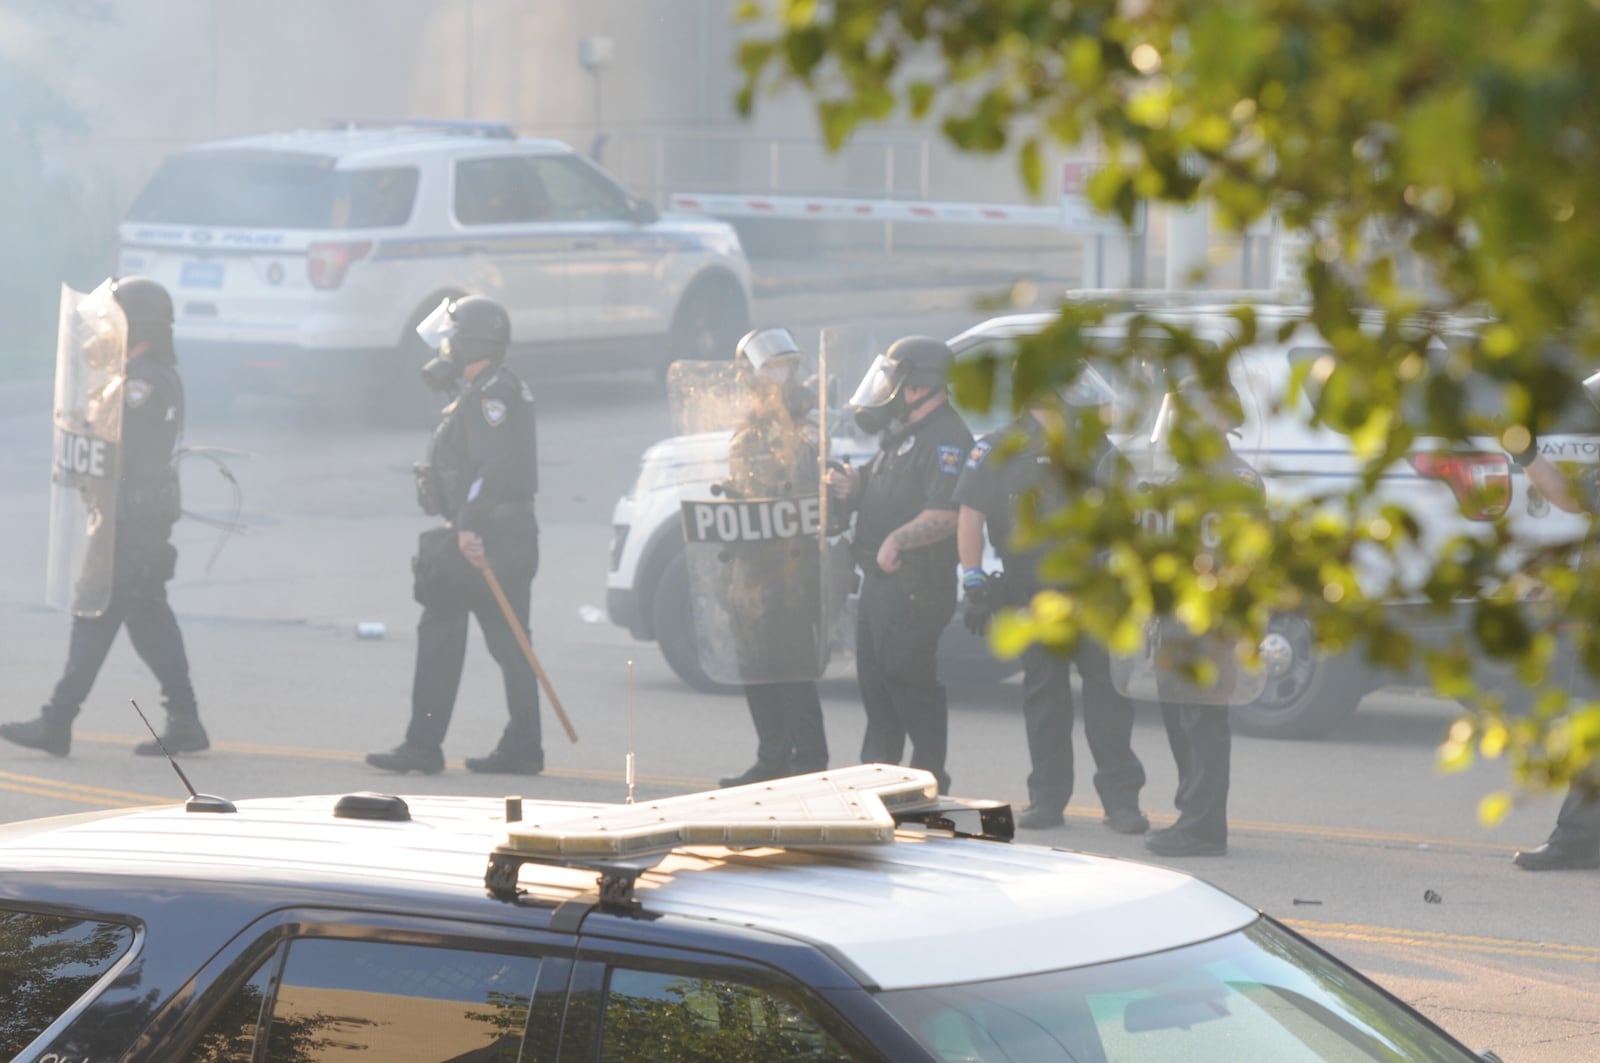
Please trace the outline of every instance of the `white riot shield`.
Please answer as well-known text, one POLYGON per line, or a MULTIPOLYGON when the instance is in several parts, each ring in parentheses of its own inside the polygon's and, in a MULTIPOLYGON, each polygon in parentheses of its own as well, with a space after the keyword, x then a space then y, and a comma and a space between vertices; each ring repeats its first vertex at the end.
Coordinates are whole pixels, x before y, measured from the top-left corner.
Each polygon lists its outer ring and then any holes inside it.
POLYGON ((682 513, 693 622, 700 663, 709 678, 722 683, 756 684, 815 680, 826 670, 835 615, 843 608, 848 572, 838 573, 836 557, 826 535, 826 502, 821 489, 826 418, 797 400, 806 371, 795 365, 789 389, 765 369, 759 373, 743 362, 677 362, 669 369, 668 387, 676 428, 684 433, 729 432, 728 475, 717 483, 684 489, 682 513))
MULTIPOLYGON (((1136 699, 1166 703, 1223 706, 1251 704, 1264 692, 1268 677, 1252 639, 1224 628, 1195 634, 1177 617, 1163 615, 1148 622, 1142 648, 1132 655, 1111 657, 1113 683, 1121 693, 1136 699)), ((1138 510, 1139 533, 1158 538, 1198 538, 1201 552, 1219 547, 1225 515, 1260 504, 1260 478, 1247 463, 1230 453, 1211 470, 1216 482, 1215 507, 1192 512, 1159 503, 1156 488, 1178 476, 1177 466, 1162 437, 1170 428, 1174 408, 1169 398, 1164 404, 1148 447, 1133 447, 1108 455, 1102 466, 1102 479, 1117 481, 1149 496, 1152 504, 1138 510), (1195 521, 1193 527, 1182 527, 1184 520, 1195 521)))
POLYGON ((127 324, 107 281, 87 295, 62 286, 54 398, 54 440, 46 601, 79 616, 101 616, 110 603, 115 549, 116 511, 120 474, 127 324))

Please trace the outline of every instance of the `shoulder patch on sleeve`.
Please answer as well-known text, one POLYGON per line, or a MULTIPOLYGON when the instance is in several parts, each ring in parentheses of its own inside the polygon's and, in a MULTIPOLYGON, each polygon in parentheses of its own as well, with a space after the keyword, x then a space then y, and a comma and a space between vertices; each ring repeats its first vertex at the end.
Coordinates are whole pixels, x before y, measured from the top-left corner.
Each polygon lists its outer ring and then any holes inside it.
POLYGON ((1235 468, 1235 475, 1240 482, 1252 488, 1261 488, 1263 482, 1258 472, 1247 465, 1240 465, 1235 468))
POLYGON ((965 467, 969 469, 975 469, 981 466, 994 445, 987 439, 983 439, 976 442, 972 448, 966 460, 965 467))
POLYGON ((149 381, 138 378, 129 378, 126 383, 125 393, 127 405, 131 408, 138 408, 146 402, 154 391, 154 387, 149 381))
POLYGON ((940 445, 936 447, 939 466, 941 472, 952 475, 958 475, 962 467, 961 447, 952 445, 940 445))
POLYGON ((504 422, 507 414, 507 407, 505 402, 499 399, 491 398, 485 398, 482 402, 482 411, 484 419, 490 427, 497 427, 504 422))

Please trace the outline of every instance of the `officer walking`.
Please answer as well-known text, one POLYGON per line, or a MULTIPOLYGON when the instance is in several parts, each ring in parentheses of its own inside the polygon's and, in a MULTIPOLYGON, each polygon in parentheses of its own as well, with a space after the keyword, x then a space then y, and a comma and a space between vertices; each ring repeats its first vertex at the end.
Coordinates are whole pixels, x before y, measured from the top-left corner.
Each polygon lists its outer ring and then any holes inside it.
MULTIPOLYGON (((1231 734, 1228 706, 1235 697, 1243 698, 1243 684, 1229 644, 1210 635, 1194 640, 1180 622, 1169 618, 1161 624, 1158 652, 1169 651, 1177 658, 1187 653, 1212 653, 1218 656, 1219 676, 1216 686, 1199 690, 1186 681, 1178 666, 1160 671, 1157 684, 1163 722, 1178 771, 1178 785, 1174 800, 1179 816, 1173 826, 1149 832, 1145 840, 1147 850, 1162 857, 1221 856, 1227 853, 1227 800, 1230 786, 1231 734)), ((1265 497, 1260 474, 1233 451, 1228 437, 1243 426, 1236 393, 1230 406, 1220 405, 1196 376, 1181 380, 1176 391, 1184 395, 1190 408, 1206 419, 1219 435, 1225 451, 1210 463, 1207 470, 1218 485, 1241 485, 1258 506, 1265 497)), ((1176 411, 1169 399, 1167 410, 1176 411)))
MULTIPOLYGON (((1600 767, 1592 767, 1589 775, 1573 781, 1558 813, 1555 827, 1545 843, 1535 848, 1515 852, 1513 863, 1524 870, 1535 871, 1600 868, 1600 767)), ((1530 431, 1526 446, 1511 451, 1512 460, 1525 470, 1531 481, 1551 503, 1568 512, 1600 514, 1600 466, 1588 465, 1572 480, 1540 451, 1537 440, 1530 431)), ((1600 383, 1596 375, 1585 382, 1586 390, 1592 390, 1591 383, 1600 383)), ((1574 668, 1575 676, 1583 667, 1578 663, 1574 668)))
MULTIPOLYGON (((818 435, 806 419, 815 406, 815 396, 802 380, 803 355, 787 329, 771 328, 749 332, 739 343, 735 360, 754 394, 755 403, 731 439, 729 479, 723 493, 742 499, 771 499, 816 494, 818 487, 818 435)), ((767 670, 775 655, 795 658, 798 669, 778 668, 779 673, 798 674, 822 659, 818 640, 828 637, 820 628, 820 554, 814 537, 742 545, 728 562, 729 613, 736 618, 741 677, 752 680, 767 670)), ((768 682, 746 681, 743 688, 757 738, 756 762, 742 774, 718 780, 723 787, 734 786, 826 769, 828 754, 819 694, 814 680, 768 682)))
MULTIPOLYGON (((1023 655, 1023 708, 1031 769, 1027 781, 1029 804, 1015 822, 1022 829, 1045 829, 1061 825, 1074 785, 1073 721, 1075 712, 1069 672, 1074 661, 1082 678, 1084 729, 1096 766, 1094 784, 1104 810, 1103 823, 1121 834, 1143 834, 1150 824, 1139 810, 1138 795, 1146 775, 1131 746, 1134 715, 1133 702, 1113 685, 1107 651, 1084 637, 1071 657, 1035 643, 1023 655)), ((1042 404, 1029 409, 1007 427, 975 443, 957 483, 954 498, 960 506, 957 531, 967 627, 976 634, 985 634, 994 609, 1026 606, 1044 585, 1038 569, 1047 547, 1018 548, 1012 536, 1014 514, 1020 501, 1032 495, 1044 514, 1061 506, 1069 474, 1051 461, 1049 427, 1073 432, 1058 405, 1042 404), (983 570, 985 528, 1003 563, 1003 579, 994 579, 983 570)), ((1075 400, 1086 407, 1107 404, 1115 398, 1101 380, 1085 376, 1074 387, 1075 400)), ((1111 446, 1102 435, 1102 449, 1089 467, 1092 471, 1111 446)))
MULTIPOLYGON (((127 323, 126 374, 122 389, 120 480, 116 490, 110 601, 98 615, 74 615, 65 671, 37 719, 0 725, 0 736, 19 745, 66 757, 70 749, 72 723, 92 687, 120 628, 125 626, 134 649, 160 682, 167 717, 162 739, 170 753, 193 753, 209 748, 208 736, 200 722, 182 635, 167 598, 166 584, 174 576, 177 552, 170 540, 172 528, 181 515, 178 475, 172 461, 184 426, 184 398, 173 340, 173 304, 167 291, 155 281, 137 276, 113 281, 110 289, 127 323)), ((136 755, 162 755, 161 745, 148 740, 133 747, 136 755)))
POLYGON ((425 514, 445 517, 446 525, 422 533, 414 563, 414 595, 423 608, 419 624, 410 721, 404 741, 392 751, 369 753, 366 762, 384 771, 435 774, 444 768, 442 746, 459 690, 470 618, 475 615, 487 646, 503 673, 510 719, 494 751, 465 761, 472 772, 536 775, 544 768, 536 677, 488 583, 485 565, 498 581, 522 629, 527 632, 532 581, 538 566, 538 531, 533 505, 537 484, 537 455, 533 396, 527 387, 504 363, 511 333, 506 309, 486 296, 471 295, 446 301, 418 327, 419 335, 440 351, 423 369, 424 380, 437 390, 460 389, 432 436, 428 463, 417 468, 418 501, 425 514))
POLYGON ((941 792, 948 792, 950 779, 946 771, 948 715, 945 689, 936 675, 936 646, 956 606, 955 484, 973 443, 969 430, 949 403, 946 378, 953 354, 944 342, 922 335, 899 339, 874 361, 849 403, 861 429, 880 434, 878 454, 866 469, 830 470, 829 492, 856 515, 852 551, 864 574, 857 627, 857 673, 867 721, 861 756, 864 762, 900 763, 908 736, 912 745, 911 766, 934 773, 941 792))

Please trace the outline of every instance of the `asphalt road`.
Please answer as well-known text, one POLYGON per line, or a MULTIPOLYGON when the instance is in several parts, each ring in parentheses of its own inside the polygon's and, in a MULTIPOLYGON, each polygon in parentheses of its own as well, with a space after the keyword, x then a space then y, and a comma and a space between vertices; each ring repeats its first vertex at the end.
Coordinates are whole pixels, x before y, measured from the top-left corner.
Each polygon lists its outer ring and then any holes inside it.
MULTIPOLYGON (((670 432, 661 385, 649 376, 619 374, 540 383, 543 566, 535 586, 533 639, 581 736, 571 745, 546 713, 547 774, 532 780, 470 776, 459 759, 491 749, 504 719, 499 676, 476 637, 446 750, 453 768, 439 777, 394 779, 365 767, 363 752, 396 745, 405 727, 418 610, 410 597, 409 560, 417 533, 429 524, 414 508, 409 466, 422 455, 426 433, 373 430, 338 409, 313 415, 280 401, 243 400, 228 417, 192 426, 188 441, 242 452, 229 460, 244 489, 248 534, 230 541, 207 571, 216 532, 192 521, 179 525, 180 568, 170 592, 183 624, 213 751, 186 761, 196 787, 232 797, 368 790, 621 800, 625 751, 638 751, 641 797, 691 791, 747 766, 754 747, 742 699, 697 695, 677 682, 655 651, 608 624, 584 619, 602 606, 611 505, 630 484, 642 448, 670 432), (385 639, 357 639, 359 622, 384 623, 385 639)), ((1452 715, 1449 704, 1391 693, 1374 695, 1343 732, 1319 744, 1235 740, 1231 855, 1183 865, 1280 918, 1357 965, 1476 1047, 1493 1047, 1507 1062, 1600 1059, 1600 873, 1526 874, 1509 866, 1510 851, 1547 834, 1557 799, 1530 800, 1493 831, 1475 824, 1475 800, 1504 781, 1497 765, 1443 778, 1433 768, 1433 748, 1452 715)), ((143 731, 126 700, 159 713, 156 685, 123 639, 113 652, 64 759, 0 747, 0 821, 181 798, 181 786, 166 764, 129 755, 143 731)), ((50 433, 45 407, 0 418, 0 718, 28 718, 49 693, 65 653, 68 619, 41 606, 50 433)), ((1023 801, 1026 761, 1016 681, 991 687, 954 686, 950 767, 956 793, 1023 801)), ((818 295, 811 313, 873 320, 879 332, 951 332, 977 318, 946 296, 909 307, 904 299, 840 302, 818 295)), ((1065 827, 1026 839, 1137 859, 1141 843, 1103 830, 1085 776, 1065 827)), ((1169 820, 1175 776, 1158 718, 1141 719, 1134 739, 1151 778, 1143 803, 1157 821, 1169 820)), ((834 763, 847 763, 859 745, 863 717, 846 668, 823 684, 834 763)), ((196 462, 184 471, 188 507, 224 516, 229 496, 216 471, 196 462)))

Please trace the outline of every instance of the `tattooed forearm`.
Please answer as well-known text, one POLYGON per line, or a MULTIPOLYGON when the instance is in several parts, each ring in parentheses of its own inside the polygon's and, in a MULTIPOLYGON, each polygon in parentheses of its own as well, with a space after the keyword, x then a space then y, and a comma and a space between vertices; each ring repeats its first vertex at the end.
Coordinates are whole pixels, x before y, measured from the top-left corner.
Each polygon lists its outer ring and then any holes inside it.
POLYGON ((942 541, 954 534, 957 523, 957 515, 955 511, 935 510, 926 510, 891 533, 890 538, 898 550, 910 550, 942 541))

